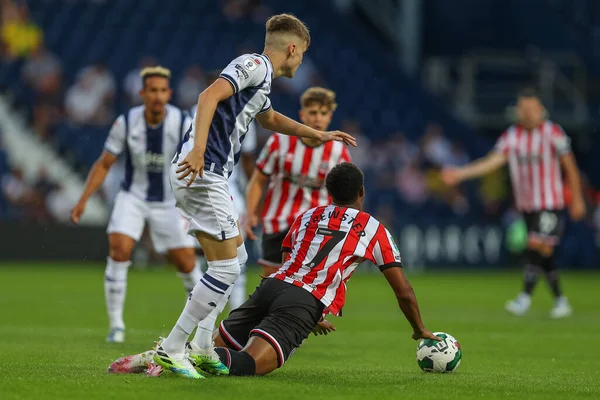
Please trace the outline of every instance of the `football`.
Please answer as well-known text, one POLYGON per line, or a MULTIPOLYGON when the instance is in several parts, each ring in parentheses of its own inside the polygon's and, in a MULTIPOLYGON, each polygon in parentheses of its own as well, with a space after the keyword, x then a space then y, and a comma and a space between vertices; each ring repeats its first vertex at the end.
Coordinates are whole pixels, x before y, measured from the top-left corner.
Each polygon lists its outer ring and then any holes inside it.
POLYGON ((420 368, 426 372, 436 372, 447 373, 455 371, 461 363, 462 353, 461 347, 458 341, 452 335, 442 332, 437 332, 433 333, 444 340, 439 341, 435 341, 431 339, 425 339, 420 342, 417 348, 417 362, 420 368))

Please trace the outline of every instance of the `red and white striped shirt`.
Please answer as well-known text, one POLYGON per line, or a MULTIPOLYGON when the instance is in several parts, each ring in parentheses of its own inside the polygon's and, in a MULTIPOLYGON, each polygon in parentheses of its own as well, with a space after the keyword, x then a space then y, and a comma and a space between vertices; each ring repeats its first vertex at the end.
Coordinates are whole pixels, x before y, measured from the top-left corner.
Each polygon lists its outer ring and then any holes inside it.
POLYGON ((282 246, 284 252, 290 252, 290 256, 278 271, 270 276, 307 290, 325 305, 327 312, 338 315, 344 304, 346 293, 346 283, 358 265, 365 260, 370 260, 382 269, 396 266, 401 267, 401 258, 400 253, 392 237, 385 227, 368 213, 351 208, 328 205, 311 209, 297 218, 284 240, 282 246))
POLYGON ((263 208, 262 219, 264 233, 271 234, 287 231, 298 215, 307 210, 316 206, 329 204, 330 200, 324 184, 326 175, 334 166, 343 162, 351 162, 350 153, 342 142, 333 141, 327 142, 317 147, 306 146, 298 137, 275 133, 268 140, 261 152, 257 161, 257 167, 263 174, 271 176, 263 208))
POLYGON ((532 212, 546 210, 559 210, 564 208, 565 204, 564 198, 563 181, 561 170, 560 157, 571 152, 570 141, 560 126, 550 121, 546 121, 538 127, 530 131, 518 125, 514 125, 505 131, 496 143, 495 149, 505 155, 508 159, 509 169, 517 208, 521 211, 532 212))

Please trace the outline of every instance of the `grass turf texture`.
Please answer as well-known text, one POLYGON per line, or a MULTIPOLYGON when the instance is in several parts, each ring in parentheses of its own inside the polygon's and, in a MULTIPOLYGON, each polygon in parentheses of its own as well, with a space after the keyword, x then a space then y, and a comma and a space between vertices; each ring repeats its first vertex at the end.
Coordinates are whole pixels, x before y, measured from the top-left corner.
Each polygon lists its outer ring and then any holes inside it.
MULTIPOLYGON (((91 264, 66 268, 53 265, 0 265, 0 341, 0 399, 117 399, 189 398, 200 395, 204 398, 287 399, 323 398, 327 399, 404 398, 432 399, 511 398, 539 399, 600 397, 600 366, 596 343, 600 319, 597 289, 599 274, 564 273, 564 285, 576 313, 570 319, 555 321, 548 318, 551 301, 543 282, 538 289, 532 310, 526 317, 517 318, 503 312, 503 302, 515 294, 519 286, 518 273, 431 273, 411 277, 427 327, 431 330, 448 332, 458 339, 464 351, 462 364, 455 374, 436 375, 420 372, 415 359, 416 343, 410 337, 410 329, 397 307, 393 294, 379 274, 356 275, 349 284, 349 298, 342 319, 331 318, 339 330, 325 337, 311 336, 283 368, 266 377, 256 378, 223 377, 194 381, 178 378, 167 372, 155 379, 142 375, 108 375, 105 368, 116 358, 148 349, 159 335, 166 336, 185 302, 182 286, 172 270, 130 271, 126 306, 127 342, 122 345, 104 344, 107 331, 103 295, 103 268, 91 264)), ((257 283, 256 270, 250 269, 251 284, 257 283)))

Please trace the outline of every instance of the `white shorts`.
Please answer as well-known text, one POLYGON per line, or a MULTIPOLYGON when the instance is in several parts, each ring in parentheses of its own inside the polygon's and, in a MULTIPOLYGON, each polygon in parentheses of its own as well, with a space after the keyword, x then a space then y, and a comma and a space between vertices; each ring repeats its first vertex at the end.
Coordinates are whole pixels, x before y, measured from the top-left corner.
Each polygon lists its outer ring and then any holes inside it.
POLYGON ((189 178, 179 180, 176 173, 177 165, 172 163, 170 173, 170 179, 176 201, 176 205, 181 214, 189 221, 188 234, 195 236, 196 232, 203 232, 212 236, 219 240, 225 240, 237 237, 239 233, 237 224, 238 216, 234 207, 227 180, 224 176, 205 170, 203 178, 197 177, 190 187, 186 187, 189 178))
POLYGON ((151 239, 155 250, 162 254, 171 249, 195 247, 195 239, 187 235, 187 227, 188 223, 181 215, 174 206, 166 206, 160 203, 146 202, 125 191, 120 191, 116 196, 109 224, 107 230, 107 234, 118 233, 126 235, 139 242, 145 225, 148 222, 151 239))

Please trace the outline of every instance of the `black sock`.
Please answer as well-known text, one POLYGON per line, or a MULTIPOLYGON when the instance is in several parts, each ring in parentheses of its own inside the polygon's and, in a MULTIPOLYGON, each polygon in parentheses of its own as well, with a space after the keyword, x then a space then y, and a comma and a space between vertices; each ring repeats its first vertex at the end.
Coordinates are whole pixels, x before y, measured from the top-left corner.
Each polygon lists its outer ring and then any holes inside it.
POLYGON ((548 283, 553 294, 555 298, 561 297, 562 295, 559 279, 559 275, 555 265, 555 260, 553 254, 552 256, 544 258, 542 266, 544 270, 546 277, 548 283))
POLYGON ((524 288, 523 292, 531 296, 532 293, 538 281, 539 267, 529 264, 525 266, 523 281, 524 279, 524 288))
POLYGON ((524 287, 523 292, 527 294, 527 295, 531 295, 537 283, 538 279, 539 271, 542 267, 542 259, 541 255, 537 252, 533 250, 527 249, 526 252, 526 264, 524 274, 524 287))
POLYGON ((226 348, 218 347, 215 350, 221 360, 229 369, 229 375, 236 376, 248 376, 255 375, 256 369, 255 360, 247 353, 243 351, 237 351, 226 348))

